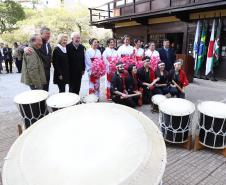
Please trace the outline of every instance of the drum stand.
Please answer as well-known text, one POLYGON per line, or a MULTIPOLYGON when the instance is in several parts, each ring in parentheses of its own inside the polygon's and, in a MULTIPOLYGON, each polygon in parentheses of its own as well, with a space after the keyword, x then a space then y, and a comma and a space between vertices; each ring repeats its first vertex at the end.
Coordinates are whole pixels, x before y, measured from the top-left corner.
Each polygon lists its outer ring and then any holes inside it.
MULTIPOLYGON (((208 147, 207 147, 200 143, 199 135, 198 137, 196 134, 194 146, 194 151, 197 151, 202 150, 206 148, 210 148, 208 147)), ((225 158, 226 156, 226 148, 222 149, 212 149, 218 153, 222 154, 225 158)))
POLYGON ((186 142, 182 143, 175 143, 169 142, 165 140, 165 142, 169 145, 176 145, 180 147, 184 148, 188 150, 191 150, 192 146, 192 135, 190 135, 189 137, 188 135, 188 140, 186 142))
POLYGON ((19 124, 17 125, 18 129, 18 132, 19 136, 22 134, 23 130, 21 125, 19 124))

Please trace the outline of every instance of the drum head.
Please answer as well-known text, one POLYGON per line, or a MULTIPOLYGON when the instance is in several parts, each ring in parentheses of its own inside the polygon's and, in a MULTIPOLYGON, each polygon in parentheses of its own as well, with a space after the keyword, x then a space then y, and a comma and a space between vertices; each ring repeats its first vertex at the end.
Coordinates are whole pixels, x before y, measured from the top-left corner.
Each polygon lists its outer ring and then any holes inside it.
POLYGON ((160 103, 159 107, 160 111, 166 114, 174 116, 184 116, 192 114, 195 110, 195 105, 191 102, 187 100, 179 98, 169 98, 171 99, 167 99, 161 103, 160 103))
POLYGON ((54 95, 53 95, 48 98, 46 102, 49 107, 56 108, 63 108, 75 105, 80 101, 80 96, 74 93, 59 93, 54 95))
POLYGON ((48 98, 48 92, 43 90, 30 90, 25 92, 24 92, 18 95, 14 98, 14 102, 18 104, 30 104, 40 102, 48 98))
POLYGON ((152 96, 152 102, 157 105, 158 105, 162 102, 167 99, 166 96, 159 94, 152 96))
POLYGON ((204 102, 203 102, 199 104, 198 105, 198 110, 205 115, 215 118, 220 118, 225 119, 226 117, 226 104, 221 102, 211 101, 206 101, 204 102))
POLYGON ((48 115, 33 125, 18 138, 11 148, 4 163, 3 172, 3 185, 32 185, 36 184, 49 185, 69 185, 73 184, 86 185, 94 185, 92 184, 104 185, 108 184, 121 185, 133 184, 140 185, 158 185, 162 178, 166 163, 166 148, 162 136, 157 127, 151 120, 138 111, 120 105, 105 103, 97 104, 84 104, 63 109, 48 115))
POLYGON ((86 96, 83 100, 84 103, 94 103, 98 102, 98 97, 94 94, 90 94, 86 96))

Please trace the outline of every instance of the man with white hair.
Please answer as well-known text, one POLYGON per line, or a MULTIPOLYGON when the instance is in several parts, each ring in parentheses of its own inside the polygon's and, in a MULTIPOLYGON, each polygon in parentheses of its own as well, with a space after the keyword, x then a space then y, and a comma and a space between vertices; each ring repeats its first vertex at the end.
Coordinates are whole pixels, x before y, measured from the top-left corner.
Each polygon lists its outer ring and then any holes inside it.
POLYGON ((29 41, 30 42, 29 47, 33 49, 33 50, 31 54, 27 54, 25 53, 23 57, 23 62, 22 69, 21 82, 27 85, 29 85, 32 90, 37 89, 43 89, 43 87, 46 83, 46 77, 44 67, 44 65, 41 58, 39 57, 38 52, 42 47, 43 43, 41 36, 42 35, 37 34, 33 34, 35 35, 32 35, 29 41))
POLYGON ((81 39, 80 33, 76 32, 71 33, 71 37, 72 41, 66 46, 68 56, 69 66, 69 71, 70 75, 69 82, 69 92, 79 94, 81 85, 81 80, 85 70, 85 47, 80 43, 81 39))
MULTIPOLYGON (((52 49, 50 44, 49 41, 51 34, 50 29, 48 27, 44 26, 40 28, 40 34, 43 42, 42 47, 37 50, 37 53, 41 59, 43 63, 45 71, 46 79, 46 83, 47 84, 43 85, 43 90, 48 91, 49 91, 50 73, 51 62, 52 56, 52 49)), ((33 49, 34 48, 29 47, 25 47, 24 49, 24 53, 28 55, 32 55, 33 49)))

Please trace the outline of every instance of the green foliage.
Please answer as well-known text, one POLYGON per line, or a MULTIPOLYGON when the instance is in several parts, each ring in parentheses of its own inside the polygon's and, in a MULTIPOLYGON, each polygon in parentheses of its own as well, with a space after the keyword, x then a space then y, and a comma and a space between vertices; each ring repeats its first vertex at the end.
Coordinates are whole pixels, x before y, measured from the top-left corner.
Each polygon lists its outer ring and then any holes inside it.
POLYGON ((8 42, 12 42, 19 41, 23 43, 27 42, 29 35, 35 32, 38 32, 41 26, 48 26, 51 30, 51 42, 54 46, 57 39, 57 35, 61 33, 66 33, 69 37, 72 32, 77 31, 81 33, 82 38, 82 42, 87 45, 89 38, 95 37, 101 40, 101 42, 103 38, 105 43, 106 38, 111 36, 111 31, 107 31, 102 29, 98 29, 90 26, 89 23, 89 15, 88 8, 80 5, 76 5, 76 7, 70 7, 70 9, 66 8, 51 8, 53 9, 48 8, 39 10, 33 9, 25 9, 26 17, 24 20, 18 22, 17 25, 20 29, 10 33, 6 33, 2 35, 2 39, 8 42))
POLYGON ((0 34, 1 34, 7 31, 11 31, 15 29, 16 28, 15 23, 16 25, 17 21, 22 20, 25 18, 25 13, 23 9, 20 4, 19 4, 15 2, 10 0, 7 0, 3 2, 0 2, 0 34))
POLYGON ((29 34, 20 30, 15 30, 12 32, 6 32, 2 34, 2 38, 3 38, 2 40, 10 44, 11 46, 15 41, 21 43, 26 43, 29 37, 29 34))

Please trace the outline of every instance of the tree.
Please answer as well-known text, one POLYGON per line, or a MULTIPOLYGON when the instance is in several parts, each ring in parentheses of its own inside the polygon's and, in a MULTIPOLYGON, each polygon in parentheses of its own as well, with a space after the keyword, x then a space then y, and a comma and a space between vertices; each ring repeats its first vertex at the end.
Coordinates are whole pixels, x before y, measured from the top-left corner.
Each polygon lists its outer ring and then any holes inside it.
POLYGON ((8 32, 1 35, 3 41, 11 43, 18 41, 22 43, 26 43, 29 37, 32 33, 39 32, 40 27, 45 26, 49 27, 51 31, 51 39, 50 41, 53 46, 56 44, 58 34, 65 33, 69 36, 72 32, 77 31, 81 33, 82 39, 82 43, 89 48, 88 41, 90 38, 94 37, 98 39, 104 43, 107 38, 112 37, 111 31, 102 29, 95 28, 89 25, 89 13, 87 7, 76 4, 76 6, 68 8, 64 7, 58 8, 32 9, 25 9, 26 17, 23 21, 18 21, 16 25, 19 29, 8 32))
POLYGON ((15 29, 16 29, 16 25, 17 21, 22 20, 25 18, 25 13, 23 9, 20 4, 19 4, 15 2, 10 0, 7 0, 3 2, 0 2, 0 34, 1 34, 7 31, 11 31, 15 29))

